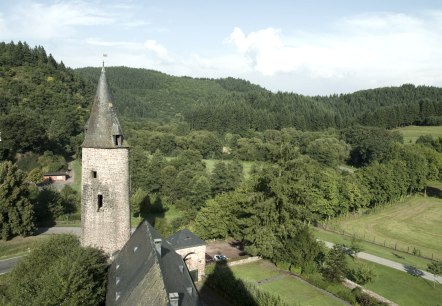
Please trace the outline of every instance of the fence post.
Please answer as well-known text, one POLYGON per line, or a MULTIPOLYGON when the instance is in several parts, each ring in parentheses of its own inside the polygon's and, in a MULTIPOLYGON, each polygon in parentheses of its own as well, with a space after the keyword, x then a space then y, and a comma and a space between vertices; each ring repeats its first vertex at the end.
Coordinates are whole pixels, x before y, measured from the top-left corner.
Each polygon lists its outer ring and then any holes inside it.
POLYGON ((397 243, 395 243, 395 250, 397 250, 397 243))
POLYGON ((384 242, 384 248, 386 244, 386 243, 385 239, 384 242))

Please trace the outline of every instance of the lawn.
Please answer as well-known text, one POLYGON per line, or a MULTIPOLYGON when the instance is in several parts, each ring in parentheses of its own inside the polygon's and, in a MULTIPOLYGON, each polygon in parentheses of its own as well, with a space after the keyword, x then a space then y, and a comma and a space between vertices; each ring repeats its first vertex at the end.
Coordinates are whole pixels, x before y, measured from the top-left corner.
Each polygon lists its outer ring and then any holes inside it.
MULTIPOLYGON (((242 167, 243 165, 243 170, 244 178, 247 179, 250 175, 251 170, 253 165, 257 163, 258 162, 252 161, 241 161, 242 167)), ((223 160, 211 159, 203 159, 203 163, 204 162, 209 173, 211 173, 212 172, 214 168, 216 163, 221 161, 223 160)), ((229 163, 232 161, 230 160, 226 160, 223 162, 229 163)))
POLYGON ((303 282, 279 270, 272 264, 261 259, 260 261, 252 263, 230 267, 234 275, 234 276, 248 281, 256 282, 275 277, 275 278, 258 286, 260 288, 273 294, 278 295, 289 305, 342 305, 342 303, 318 290, 314 287, 303 282))
POLYGON ((374 241, 380 244, 385 244, 396 249, 410 252, 415 248, 420 251, 422 256, 442 260, 442 227, 440 226, 442 221, 442 199, 431 197, 417 196, 413 196, 400 203, 388 207, 382 208, 377 211, 367 215, 353 216, 335 220, 336 224, 339 229, 370 241, 374 241))
POLYGON ((16 237, 8 241, 0 240, 0 260, 14 257, 24 255, 28 253, 28 249, 33 249, 39 242, 49 238, 51 235, 41 235, 37 236, 33 236, 22 238, 24 237, 16 237))
MULTIPOLYGON (((360 246, 362 251, 367 253, 391 260, 400 263, 415 267, 422 270, 427 270, 427 266, 432 261, 404 252, 402 252, 371 243, 362 241, 357 241, 358 245, 360 246)), ((314 232, 317 238, 321 240, 326 241, 332 242, 336 244, 343 244, 350 247, 352 241, 352 237, 346 236, 331 232, 324 231, 320 229, 314 228, 314 232)))
POLYGON ((408 127, 399 128, 394 130, 399 132, 403 135, 405 144, 414 143, 415 143, 418 137, 420 136, 427 135, 431 135, 434 137, 442 137, 442 126, 406 126, 408 127))
POLYGON ((375 281, 366 285, 365 288, 371 290, 400 305, 414 306, 437 305, 441 305, 442 297, 442 285, 437 285, 433 289, 433 282, 390 268, 370 262, 368 263, 377 274, 375 281))

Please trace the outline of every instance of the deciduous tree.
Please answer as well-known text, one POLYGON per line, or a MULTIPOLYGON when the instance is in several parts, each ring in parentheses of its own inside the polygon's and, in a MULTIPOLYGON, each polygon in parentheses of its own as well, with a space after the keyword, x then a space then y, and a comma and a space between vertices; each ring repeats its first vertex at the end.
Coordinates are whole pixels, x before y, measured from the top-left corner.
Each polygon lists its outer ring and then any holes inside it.
POLYGON ((35 228, 34 219, 34 214, 32 206, 29 200, 29 193, 27 186, 24 182, 25 178, 25 174, 17 168, 17 166, 8 161, 0 163, 0 231, 1 239, 8 239, 14 236, 19 235, 26 236, 32 233, 35 228))

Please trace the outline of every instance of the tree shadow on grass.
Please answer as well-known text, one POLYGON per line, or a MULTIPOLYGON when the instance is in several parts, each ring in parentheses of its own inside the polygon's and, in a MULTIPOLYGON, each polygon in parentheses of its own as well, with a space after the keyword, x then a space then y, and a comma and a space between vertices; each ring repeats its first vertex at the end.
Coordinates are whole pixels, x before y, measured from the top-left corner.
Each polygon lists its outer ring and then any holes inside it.
POLYGON ((426 194, 431 197, 442 198, 442 191, 441 189, 429 186, 426 189, 426 194))
POLYGON ((425 274, 422 271, 412 266, 406 265, 404 265, 404 267, 407 273, 408 273, 414 276, 419 277, 423 276, 425 274))
POLYGON ((401 259, 405 259, 405 257, 400 255, 393 252, 391 253, 397 258, 401 259))
POLYGON ((250 292, 245 283, 241 280, 236 278, 231 270, 225 262, 218 262, 213 265, 213 270, 209 268, 207 276, 203 286, 200 290, 200 294, 203 295, 208 291, 214 291, 226 299, 227 300, 217 305, 240 305, 257 306, 260 304, 250 292))

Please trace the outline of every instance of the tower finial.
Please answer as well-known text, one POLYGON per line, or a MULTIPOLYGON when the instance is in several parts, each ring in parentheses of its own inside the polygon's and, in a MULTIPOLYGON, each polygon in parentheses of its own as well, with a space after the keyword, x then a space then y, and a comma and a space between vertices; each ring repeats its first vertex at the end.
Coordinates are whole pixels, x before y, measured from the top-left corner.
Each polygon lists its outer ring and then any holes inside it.
POLYGON ((107 57, 107 54, 103 54, 102 70, 104 73, 105 69, 105 63, 104 58, 107 57))

